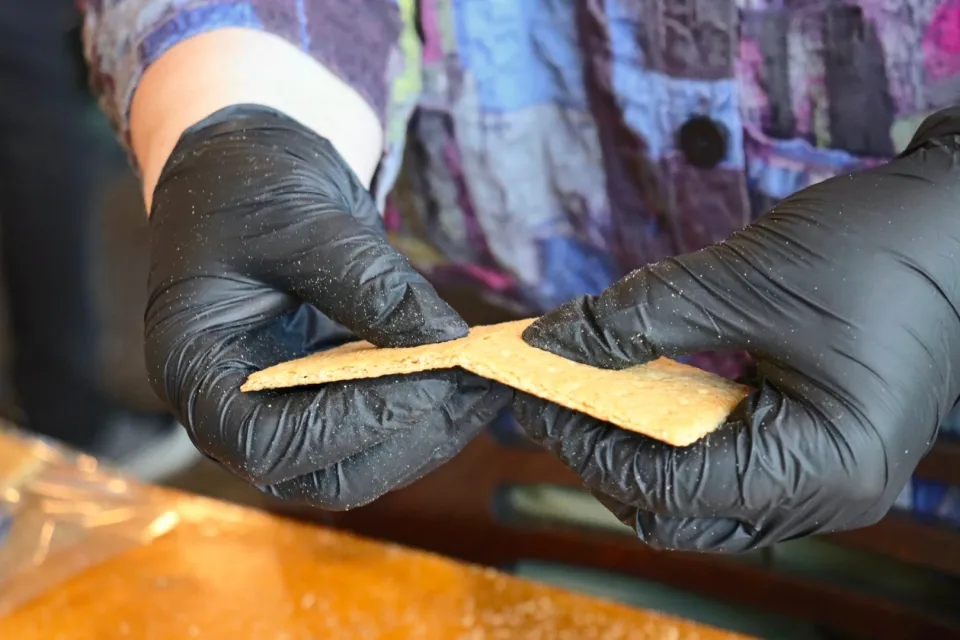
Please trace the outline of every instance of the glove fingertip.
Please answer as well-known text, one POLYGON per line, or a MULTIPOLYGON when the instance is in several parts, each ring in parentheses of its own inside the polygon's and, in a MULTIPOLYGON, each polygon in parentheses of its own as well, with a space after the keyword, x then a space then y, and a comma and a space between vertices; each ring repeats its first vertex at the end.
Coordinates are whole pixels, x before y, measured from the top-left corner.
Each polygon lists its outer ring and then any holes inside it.
POLYGON ((564 304, 538 319, 523 332, 522 338, 530 345, 573 361, 603 368, 616 369, 624 368, 636 363, 628 357, 615 336, 605 329, 597 317, 596 308, 599 298, 592 296, 583 296, 564 304))
POLYGON ((399 293, 401 299, 390 311, 386 318, 378 324, 379 330, 371 341, 382 347, 408 347, 449 341, 467 336, 469 329, 468 325, 451 306, 442 300, 436 292, 427 282, 422 285, 407 283, 399 293))

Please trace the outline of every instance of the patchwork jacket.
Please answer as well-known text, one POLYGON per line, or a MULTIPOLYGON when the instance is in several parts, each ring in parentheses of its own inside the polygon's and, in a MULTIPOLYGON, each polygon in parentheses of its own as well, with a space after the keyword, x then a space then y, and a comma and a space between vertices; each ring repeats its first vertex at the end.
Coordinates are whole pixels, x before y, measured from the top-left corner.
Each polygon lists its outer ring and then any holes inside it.
MULTIPOLYGON (((374 189, 393 240, 432 280, 476 288, 478 293, 524 314, 539 314, 578 294, 596 293, 621 276, 646 263, 722 240, 789 194, 827 177, 885 161, 903 147, 925 114, 960 102, 960 0, 84 0, 87 50, 102 103, 124 138, 131 95, 144 68, 181 39, 225 26, 259 29, 286 38, 351 84, 378 112, 387 137, 374 189)), ((730 375, 741 361, 707 356, 700 364, 730 375)))

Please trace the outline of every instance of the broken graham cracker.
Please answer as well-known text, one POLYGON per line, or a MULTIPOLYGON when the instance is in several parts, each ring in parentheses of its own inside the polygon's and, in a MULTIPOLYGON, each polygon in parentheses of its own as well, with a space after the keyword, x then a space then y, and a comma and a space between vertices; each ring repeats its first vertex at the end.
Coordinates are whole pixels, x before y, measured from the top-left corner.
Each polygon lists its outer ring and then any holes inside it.
POLYGON ((547 351, 532 347, 522 340, 521 333, 533 320, 526 320, 498 325, 502 330, 479 334, 463 347, 459 366, 481 376, 628 430, 677 446, 689 445, 716 429, 747 393, 747 388, 705 371, 664 358, 642 365, 620 370, 603 369, 571 361, 547 351))
POLYGON ((407 348, 378 348, 364 342, 353 343, 269 368, 251 375, 241 387, 243 392, 412 373, 421 371, 460 367, 481 376, 628 430, 677 446, 689 445, 716 429, 747 393, 747 388, 719 376, 663 358, 647 364, 620 370, 603 369, 571 361, 527 344, 520 335, 533 319, 473 328, 468 336, 448 342, 407 348))
POLYGON ((459 366, 460 355, 466 344, 493 331, 499 330, 503 325, 473 328, 468 336, 455 340, 412 347, 388 348, 379 348, 366 341, 354 342, 298 359, 276 365, 250 375, 241 387, 241 391, 247 392, 350 380, 407 374, 431 370, 446 369, 459 366))

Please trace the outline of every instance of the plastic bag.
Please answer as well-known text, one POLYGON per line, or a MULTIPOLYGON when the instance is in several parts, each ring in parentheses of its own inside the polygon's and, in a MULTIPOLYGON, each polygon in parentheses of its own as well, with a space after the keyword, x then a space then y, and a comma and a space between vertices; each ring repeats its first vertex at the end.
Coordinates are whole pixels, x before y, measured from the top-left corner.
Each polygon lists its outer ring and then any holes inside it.
POLYGON ((136 546, 144 544, 169 531, 176 525, 178 518, 170 503, 155 493, 85 455, 77 454, 53 443, 26 435, 0 421, 0 617, 85 569, 136 546))

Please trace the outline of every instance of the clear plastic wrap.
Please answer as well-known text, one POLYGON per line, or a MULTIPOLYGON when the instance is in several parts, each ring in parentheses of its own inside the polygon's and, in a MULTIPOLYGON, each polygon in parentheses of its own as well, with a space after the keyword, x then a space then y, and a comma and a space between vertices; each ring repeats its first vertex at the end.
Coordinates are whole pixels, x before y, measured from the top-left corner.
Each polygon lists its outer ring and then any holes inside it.
POLYGON ((83 570, 138 545, 142 545, 171 530, 177 523, 177 514, 160 494, 140 485, 88 456, 77 454, 55 444, 20 433, 7 423, 0 422, 0 617, 83 570))

